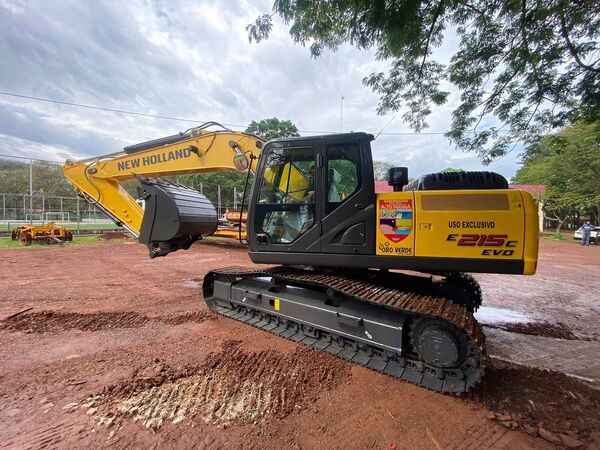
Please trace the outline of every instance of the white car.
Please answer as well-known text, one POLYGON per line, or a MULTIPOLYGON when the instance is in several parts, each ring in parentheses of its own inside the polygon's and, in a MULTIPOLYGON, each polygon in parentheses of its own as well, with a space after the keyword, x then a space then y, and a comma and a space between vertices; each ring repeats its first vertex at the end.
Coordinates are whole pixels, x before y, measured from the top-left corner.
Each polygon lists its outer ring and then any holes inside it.
MULTIPOLYGON (((598 235, 600 232, 600 227, 595 226, 592 230, 590 234, 590 243, 593 243, 597 241, 598 235)), ((583 238, 582 227, 581 227, 575 231, 573 237, 574 240, 582 240, 583 238)))

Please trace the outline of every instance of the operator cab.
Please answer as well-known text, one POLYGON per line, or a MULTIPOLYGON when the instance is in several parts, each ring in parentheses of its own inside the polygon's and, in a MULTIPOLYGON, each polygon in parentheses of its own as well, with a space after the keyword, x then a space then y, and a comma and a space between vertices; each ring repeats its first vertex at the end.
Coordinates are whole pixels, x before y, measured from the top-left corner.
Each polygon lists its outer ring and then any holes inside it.
POLYGON ((248 237, 252 260, 259 254, 260 262, 281 262, 282 255, 302 254, 301 264, 310 264, 319 253, 337 254, 374 254, 374 236, 366 231, 374 227, 374 209, 375 197, 370 144, 371 136, 364 133, 349 133, 337 135, 279 140, 270 141, 264 148, 260 159, 249 208, 252 220, 248 225, 248 237))

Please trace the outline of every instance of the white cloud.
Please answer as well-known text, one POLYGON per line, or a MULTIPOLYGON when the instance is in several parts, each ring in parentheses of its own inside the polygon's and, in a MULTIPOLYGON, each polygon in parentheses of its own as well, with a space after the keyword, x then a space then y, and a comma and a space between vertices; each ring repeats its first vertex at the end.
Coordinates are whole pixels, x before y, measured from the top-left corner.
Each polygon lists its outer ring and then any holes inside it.
MULTIPOLYGON (((271 10, 271 2, 266 0, 249 4, 241 0, 230 1, 227 8, 216 0, 204 2, 133 0, 126 2, 54 2, 51 7, 41 0, 27 3, 0 1, 0 90, 72 102, 206 121, 211 120, 240 125, 271 116, 292 120, 301 130, 340 131, 340 98, 343 92, 344 130, 379 132, 392 116, 376 116, 378 97, 362 84, 362 78, 374 71, 386 71, 387 63, 376 61, 372 51, 361 51, 344 44, 337 53, 326 52, 319 60, 311 59, 308 49, 294 44, 283 24, 277 19, 271 38, 259 44, 249 44, 245 28, 257 15, 271 10)), ((116 151, 124 145, 171 134, 189 127, 189 123, 131 116, 0 96, 0 131, 5 137, 0 143, 0 153, 9 154, 27 153, 35 147, 37 157, 45 155, 49 159, 98 155, 116 151)), ((452 166, 467 169, 483 169, 476 157, 457 152, 441 135, 382 135, 373 144, 374 158, 409 166, 411 174, 415 176, 452 166)), ((445 131, 449 126, 451 111, 459 99, 454 91, 448 104, 434 110, 428 131, 445 131)), ((518 167, 514 153, 489 167, 510 178, 518 167)), ((409 132, 399 114, 385 132, 409 132)), ((449 30, 449 46, 457 46, 449 30)), ((449 54, 443 48, 435 54, 449 54)))

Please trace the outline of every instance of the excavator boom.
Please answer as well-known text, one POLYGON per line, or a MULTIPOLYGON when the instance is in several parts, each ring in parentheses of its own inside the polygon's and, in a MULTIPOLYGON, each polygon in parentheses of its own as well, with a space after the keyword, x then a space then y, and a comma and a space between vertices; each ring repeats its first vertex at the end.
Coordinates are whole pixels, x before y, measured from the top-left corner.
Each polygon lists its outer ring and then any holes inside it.
POLYGON ((180 248, 187 248, 203 235, 213 234, 217 228, 217 213, 213 205, 198 191, 182 185, 156 180, 157 177, 206 172, 255 170, 257 157, 264 142, 261 138, 246 133, 229 131, 209 131, 206 124, 179 134, 126 147, 120 152, 76 162, 67 161, 64 166, 64 174, 74 186, 78 193, 149 247, 151 256, 161 256, 180 248), (122 187, 121 182, 136 178, 141 182, 140 199, 135 199, 122 187))

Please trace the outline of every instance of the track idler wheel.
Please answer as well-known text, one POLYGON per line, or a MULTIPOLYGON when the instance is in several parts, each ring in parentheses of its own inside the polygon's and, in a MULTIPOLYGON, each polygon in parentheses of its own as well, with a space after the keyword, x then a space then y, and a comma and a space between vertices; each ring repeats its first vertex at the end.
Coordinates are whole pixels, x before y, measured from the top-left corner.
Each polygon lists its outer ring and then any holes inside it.
POLYGON ((431 366, 439 368, 450 368, 457 367, 465 360, 469 353, 468 342, 463 332, 451 324, 441 319, 420 319, 414 326, 412 332, 412 345, 413 349, 420 359, 431 366))

